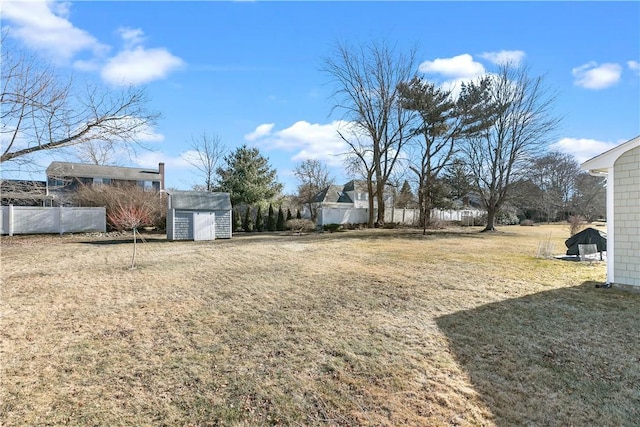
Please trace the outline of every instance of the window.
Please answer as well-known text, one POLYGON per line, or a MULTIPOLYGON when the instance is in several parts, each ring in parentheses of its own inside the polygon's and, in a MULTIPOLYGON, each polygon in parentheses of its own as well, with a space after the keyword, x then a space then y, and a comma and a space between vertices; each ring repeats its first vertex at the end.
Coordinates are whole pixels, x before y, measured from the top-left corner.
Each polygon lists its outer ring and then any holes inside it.
POLYGON ((151 181, 143 181, 141 180, 136 182, 139 188, 145 191, 151 191, 153 188, 153 182, 151 181))
POLYGON ((110 178, 106 178, 94 177, 93 180, 93 184, 96 185, 107 185, 111 183, 111 179, 110 178))

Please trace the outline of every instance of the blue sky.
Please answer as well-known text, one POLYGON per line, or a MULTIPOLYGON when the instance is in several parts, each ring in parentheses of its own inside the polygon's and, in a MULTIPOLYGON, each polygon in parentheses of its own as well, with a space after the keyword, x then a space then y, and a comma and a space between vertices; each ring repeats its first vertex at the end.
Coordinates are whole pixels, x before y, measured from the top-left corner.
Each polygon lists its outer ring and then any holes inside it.
MULTIPOLYGON (((446 85, 494 70, 496 62, 506 58, 528 64, 533 75, 545 74, 546 84, 559 94, 555 112, 564 118, 552 147, 583 161, 640 134, 640 2, 261 2, 173 1, 109 2, 26 2, 6 0, 2 4, 2 25, 10 28, 14 41, 51 59, 61 72, 72 72, 75 79, 94 80, 114 89, 127 82, 146 87, 151 107, 163 116, 145 138, 154 151, 142 152, 126 166, 157 167, 158 161, 166 162, 168 188, 188 189, 202 181, 186 160, 191 140, 204 132, 218 135, 230 150, 242 144, 255 145, 267 156, 290 194, 296 187, 290 170, 304 158, 316 158, 330 166, 338 181, 345 181, 340 154, 347 150, 334 133, 340 116, 331 114, 329 77, 320 69, 338 41, 355 44, 384 39, 402 51, 417 46, 419 75, 446 85)), ((39 159, 45 166, 58 155, 54 154, 39 159)))

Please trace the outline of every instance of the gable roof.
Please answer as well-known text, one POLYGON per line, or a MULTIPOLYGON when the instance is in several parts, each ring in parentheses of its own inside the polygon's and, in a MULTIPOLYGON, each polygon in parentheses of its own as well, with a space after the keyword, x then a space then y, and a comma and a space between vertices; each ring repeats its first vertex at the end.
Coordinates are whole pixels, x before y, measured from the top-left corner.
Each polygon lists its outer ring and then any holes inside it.
POLYGON ((351 199, 346 193, 344 187, 339 185, 330 185, 318 193, 316 195, 313 200, 314 203, 354 203, 351 199))
POLYGON ((232 206, 229 193, 217 192, 182 191, 172 191, 167 193, 169 194, 169 208, 178 209, 215 211, 218 210, 231 210, 232 206))
POLYGON ((47 177, 74 177, 78 178, 83 177, 110 178, 110 179, 138 181, 161 181, 162 178, 159 170, 155 170, 142 168, 136 168, 98 165, 53 161, 46 170, 47 177))
POLYGON ((600 174, 607 173, 608 168, 613 167, 614 163, 621 155, 630 150, 640 146, 640 135, 636 137, 586 161, 581 165, 582 169, 587 170, 591 173, 600 174))

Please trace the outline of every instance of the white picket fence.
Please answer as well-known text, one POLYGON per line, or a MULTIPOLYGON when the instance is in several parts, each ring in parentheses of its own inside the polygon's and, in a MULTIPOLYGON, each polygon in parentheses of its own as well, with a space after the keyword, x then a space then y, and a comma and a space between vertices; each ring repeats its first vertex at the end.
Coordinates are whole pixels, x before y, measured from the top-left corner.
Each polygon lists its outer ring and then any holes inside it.
POLYGON ((0 207, 0 214, 1 234, 11 236, 15 234, 56 234, 97 231, 106 232, 106 212, 105 207, 26 207, 9 205, 0 207))

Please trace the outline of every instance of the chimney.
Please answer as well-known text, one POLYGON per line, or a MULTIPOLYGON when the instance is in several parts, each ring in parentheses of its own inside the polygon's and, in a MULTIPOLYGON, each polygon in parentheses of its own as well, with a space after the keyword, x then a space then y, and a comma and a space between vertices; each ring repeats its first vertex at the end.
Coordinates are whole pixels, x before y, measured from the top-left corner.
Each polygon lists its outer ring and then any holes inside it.
POLYGON ((158 172, 160 176, 160 191, 164 191, 165 189, 165 164, 162 162, 159 163, 159 168, 158 172))

